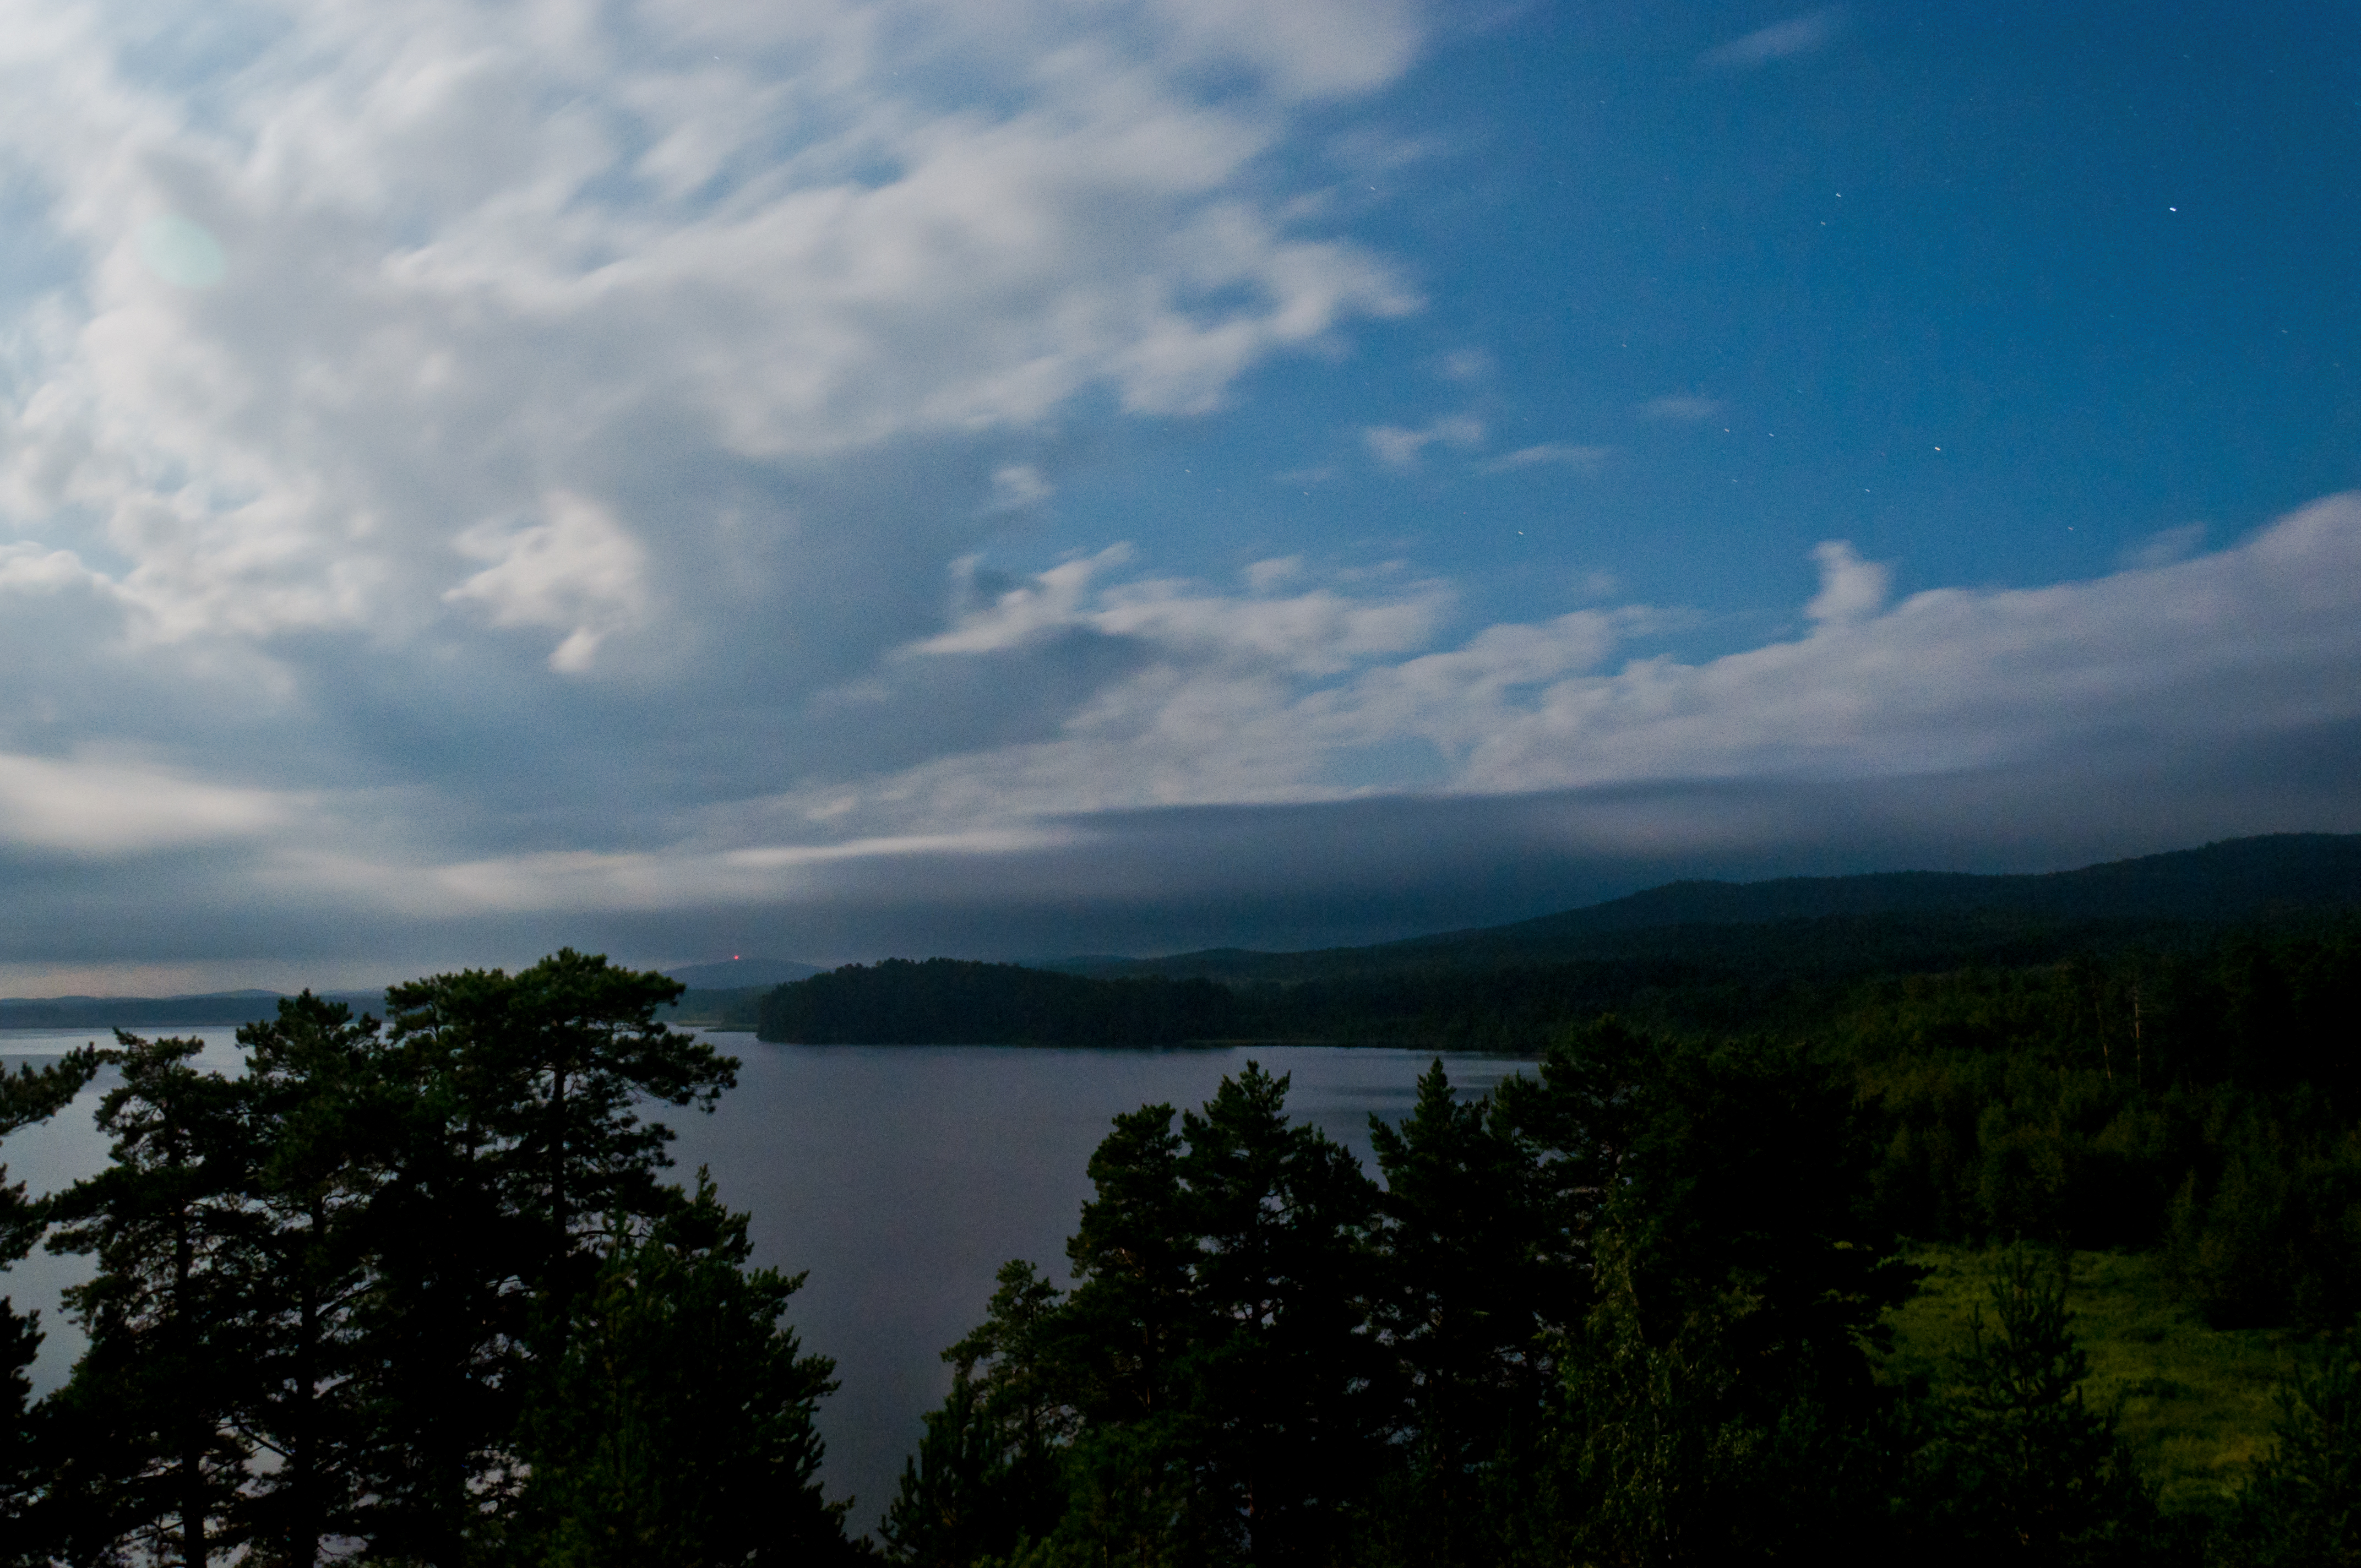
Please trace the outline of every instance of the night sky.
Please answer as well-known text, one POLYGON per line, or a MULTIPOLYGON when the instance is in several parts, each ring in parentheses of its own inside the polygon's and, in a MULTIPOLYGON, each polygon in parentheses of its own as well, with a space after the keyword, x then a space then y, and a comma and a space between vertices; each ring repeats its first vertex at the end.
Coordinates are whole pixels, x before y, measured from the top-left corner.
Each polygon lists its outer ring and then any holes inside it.
POLYGON ((2361 17, 2353 6, 1433 5, 1398 0, 738 0, 147 4, 24 0, 0 39, 0 993, 380 983, 440 966, 524 962, 564 942, 653 965, 728 957, 1025 956, 1357 941, 1531 916, 1685 875, 2056 868, 2259 831, 2361 829, 2361 17))

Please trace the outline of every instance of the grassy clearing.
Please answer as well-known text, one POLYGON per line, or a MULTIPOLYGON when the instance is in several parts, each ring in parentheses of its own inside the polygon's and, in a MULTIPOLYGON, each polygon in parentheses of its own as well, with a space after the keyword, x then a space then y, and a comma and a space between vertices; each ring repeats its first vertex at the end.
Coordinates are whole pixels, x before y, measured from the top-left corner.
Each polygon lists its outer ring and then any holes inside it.
MULTIPOLYGON (((2149 1475, 2161 1484, 2168 1509, 2211 1509, 2235 1494, 2252 1462, 2271 1447, 2272 1390, 2292 1366, 2304 1337, 2283 1331, 2214 1331, 2172 1295, 2159 1256, 2078 1251, 2072 1256, 2069 1299, 2074 1332, 2090 1359, 2084 1398, 2093 1409, 2116 1409, 2121 1430, 2149 1475)), ((2000 1252, 1924 1248, 1913 1250, 1913 1260, 1932 1269, 1918 1296, 1894 1314, 1897 1347, 1887 1374, 1899 1379, 1921 1374, 1940 1384, 1949 1353, 1967 1348, 1973 1312, 1980 1308, 1988 1332, 1995 1320, 1991 1289, 2000 1252)))

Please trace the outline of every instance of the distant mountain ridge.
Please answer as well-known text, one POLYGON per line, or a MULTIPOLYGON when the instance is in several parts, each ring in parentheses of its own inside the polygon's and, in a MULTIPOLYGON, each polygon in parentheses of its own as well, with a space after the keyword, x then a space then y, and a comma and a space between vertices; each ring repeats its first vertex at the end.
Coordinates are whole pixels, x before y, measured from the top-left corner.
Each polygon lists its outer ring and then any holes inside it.
MULTIPOLYGON (((101 997, 72 995, 46 998, 0 998, 0 1029, 109 1030, 118 1028, 137 1030, 180 1027, 218 1027, 274 1018, 281 993, 266 990, 248 990, 166 997, 101 997)), ((326 999, 344 1003, 357 1013, 384 1013, 383 991, 324 992, 326 999)))
MULTIPOLYGON (((43 998, 0 998, 0 1029, 108 1030, 121 1028, 136 1030, 230 1026, 275 1017, 281 992, 267 989, 247 988, 232 991, 159 997, 106 997, 74 994, 43 998)), ((722 1000, 699 996, 699 992, 762 990, 821 972, 820 967, 791 960, 749 959, 675 968, 664 972, 689 985, 692 993, 668 1014, 721 1014, 722 1000)), ((385 1014, 385 992, 378 990, 323 992, 328 999, 344 1003, 357 1014, 385 1014)))
POLYGON ((1153 975, 1282 982, 1352 975, 1627 957, 1686 948, 1690 938, 1730 927, 1871 921, 1883 927, 1923 925, 1946 932, 2000 927, 2221 924, 2312 911, 2361 908, 2361 835, 2282 834, 2223 840, 2198 848, 2046 873, 1989 875, 1914 872, 1777 879, 1748 883, 1697 880, 1676 882, 1603 903, 1503 926, 1456 930, 1363 947, 1278 953, 1220 948, 1143 959, 1089 957, 1038 961, 1035 967, 1103 978, 1153 975))
POLYGON ((796 960, 771 959, 734 959, 719 961, 675 967, 661 971, 696 990, 728 990, 773 986, 804 979, 823 972, 823 967, 796 960))

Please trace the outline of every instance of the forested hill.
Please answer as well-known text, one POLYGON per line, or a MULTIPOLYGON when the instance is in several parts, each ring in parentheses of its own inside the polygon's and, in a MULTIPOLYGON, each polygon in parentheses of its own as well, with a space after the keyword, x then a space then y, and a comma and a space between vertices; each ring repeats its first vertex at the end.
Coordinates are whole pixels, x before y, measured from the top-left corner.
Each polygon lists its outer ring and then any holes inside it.
POLYGON ((1166 1045, 1235 1035, 1241 1026, 1235 999, 1227 989, 1204 980, 1170 981, 1159 977, 1103 981, 1032 969, 937 958, 920 962, 892 959, 873 966, 852 965, 776 988, 761 1003, 758 1035, 767 1041, 805 1044, 884 1044, 1166 1045))
POLYGON ((1285 1040, 1532 1051, 1561 1029, 1612 1012, 1670 1031, 1811 1031, 1842 1012, 1858 986, 1881 979, 1978 970, 2009 973, 2076 963, 2152 974, 2211 970, 2252 938, 2307 931, 2347 944, 2361 927, 2361 837, 2284 836, 2033 878, 1905 874, 1742 884, 1687 883, 1520 925, 1364 948, 1297 954, 1215 951, 1153 960, 1082 960, 1059 969, 938 959, 852 966, 779 988, 763 999, 757 1022, 762 1038, 793 1043, 1164 1044, 1192 1040, 1285 1040))
POLYGON ((2361 909, 2361 835, 2288 834, 2247 838, 2053 873, 2017 875, 1903 872, 1751 882, 1682 881, 1593 905, 1499 927, 1453 931, 1371 946, 1277 953, 1223 948, 1144 959, 1094 957, 1041 960, 1035 967, 1104 978, 1146 975, 1275 982, 1597 959, 1668 959, 1715 962, 1741 951, 1788 966, 1826 967, 1830 948, 1880 948, 1858 954, 1867 968, 1941 966, 1947 953, 1967 961, 2034 961, 2042 951, 2158 937, 2178 927, 2254 922, 2306 911, 2361 909))

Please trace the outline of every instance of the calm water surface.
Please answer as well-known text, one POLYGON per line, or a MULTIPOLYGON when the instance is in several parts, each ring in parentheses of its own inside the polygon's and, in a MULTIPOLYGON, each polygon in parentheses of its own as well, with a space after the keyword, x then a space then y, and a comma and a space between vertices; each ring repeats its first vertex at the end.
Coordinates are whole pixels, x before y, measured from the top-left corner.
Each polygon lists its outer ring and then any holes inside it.
MULTIPOLYGON (((708 1166, 726 1202, 751 1212, 758 1262, 810 1275, 790 1310, 806 1348, 835 1358, 843 1389, 821 1408, 830 1495, 855 1494, 854 1530, 873 1529, 921 1426, 950 1384, 938 1353, 979 1320, 1001 1263, 1024 1256, 1063 1279, 1063 1245, 1089 1192, 1085 1164, 1115 1113, 1156 1101, 1192 1109, 1250 1058, 1292 1080, 1289 1108, 1371 1162, 1367 1118, 1405 1115, 1431 1055, 1413 1051, 1277 1047, 1198 1050, 1045 1049, 972 1047, 786 1047, 730 1034, 715 1042, 741 1061, 739 1086, 711 1116, 667 1112, 682 1172, 708 1166)), ((51 1122, 0 1141, 11 1179, 45 1191, 101 1168, 106 1151, 91 1118, 110 1073, 51 1122)), ((57 1310, 57 1291, 83 1274, 83 1263, 35 1255, 5 1280, 19 1305, 39 1305, 49 1336, 37 1374, 44 1388, 61 1379, 80 1343, 57 1310)), ((1462 1091, 1486 1091, 1522 1065, 1516 1058, 1447 1053, 1446 1069, 1462 1091)), ((88 1033, 0 1032, 0 1065, 53 1055, 83 1042, 88 1033)), ((233 1030, 181 1030, 206 1041, 205 1064, 237 1070, 233 1030)))

